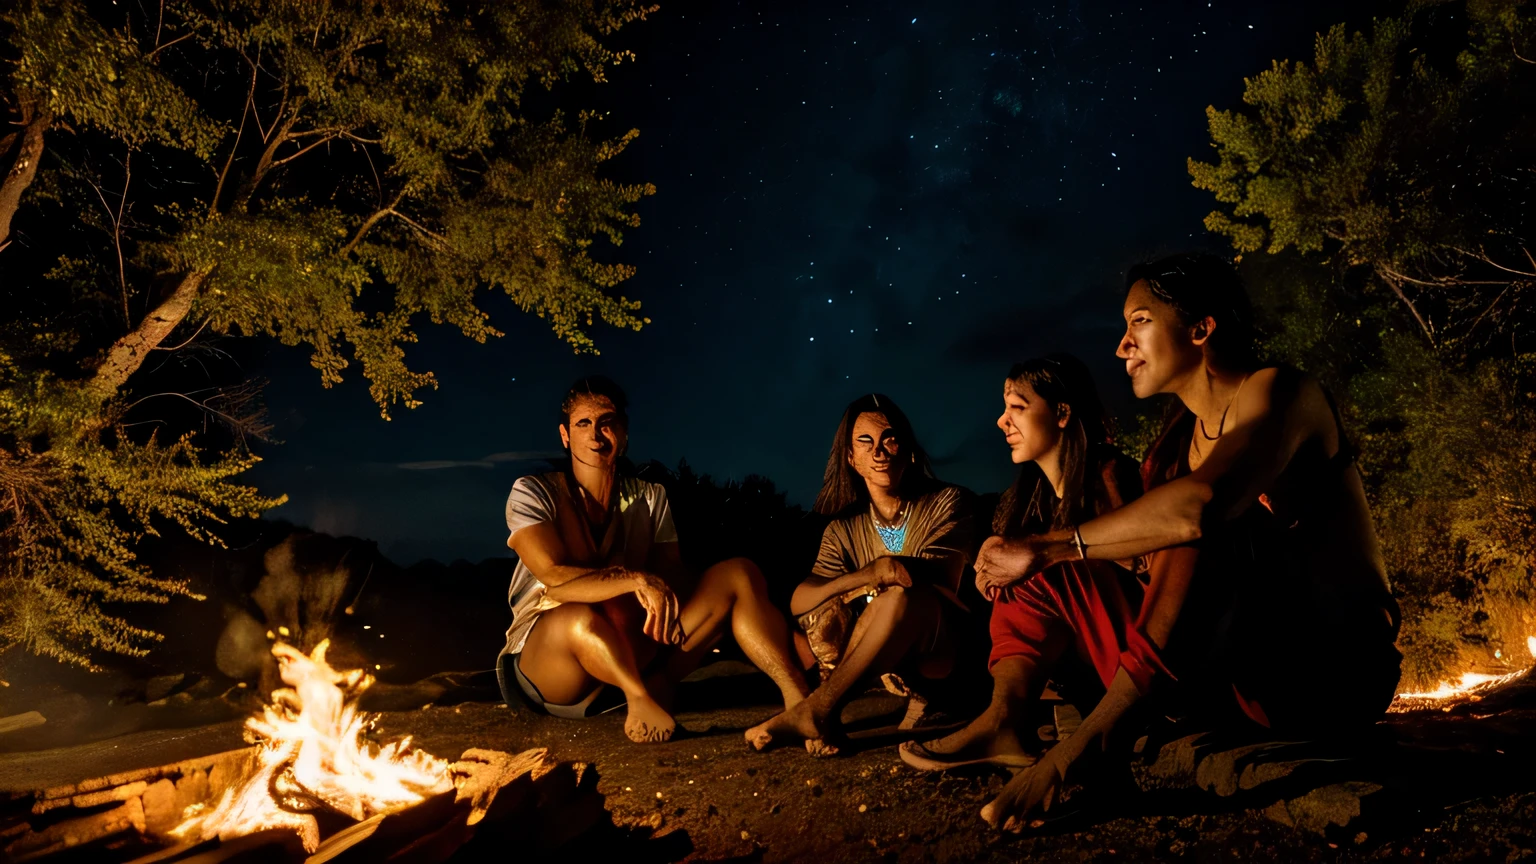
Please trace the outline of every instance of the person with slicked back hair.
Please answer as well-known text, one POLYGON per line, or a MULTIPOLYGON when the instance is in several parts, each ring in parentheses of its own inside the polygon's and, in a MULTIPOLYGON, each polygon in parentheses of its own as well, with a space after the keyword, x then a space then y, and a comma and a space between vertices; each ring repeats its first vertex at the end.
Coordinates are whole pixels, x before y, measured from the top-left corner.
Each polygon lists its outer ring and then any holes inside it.
MULTIPOLYGON (((844 411, 833 438, 815 511, 835 518, 826 528, 811 574, 795 591, 790 605, 799 626, 796 638, 804 661, 818 666, 822 682, 806 701, 746 731, 747 741, 759 750, 787 741, 802 741, 814 756, 838 753, 839 711, 857 683, 908 666, 921 678, 944 677, 954 667, 955 649, 953 612, 964 610, 956 593, 971 556, 970 496, 961 489, 938 481, 905 413, 887 395, 875 393, 856 398, 844 411)), ((905 690, 897 678, 887 684, 905 690)))
POLYGON ((517 479, 507 502, 508 544, 520 558, 508 594, 514 617, 497 664, 498 678, 507 704, 572 719, 627 705, 626 735, 638 742, 667 741, 676 729, 670 703, 673 689, 706 655, 729 629, 746 655, 780 687, 787 709, 802 700, 809 689, 792 655, 786 621, 769 600, 763 575, 751 561, 733 558, 708 568, 689 591, 665 488, 619 472, 630 427, 624 390, 605 376, 578 379, 562 400, 558 432, 570 459, 562 470, 517 479))
MULTIPOLYGON (((1030 706, 1039 698, 1049 676, 1060 682, 1068 671, 1107 682, 1126 656, 1152 657, 1133 618, 1143 592, 1133 562, 1067 560, 1022 583, 999 581, 994 573, 978 572, 977 587, 992 602, 990 669, 994 693, 988 709, 960 731, 932 742, 904 742, 899 751, 904 762, 921 770, 939 770, 985 763, 1020 769, 1036 763, 1035 747, 1026 746, 1030 706), (1095 605, 1113 609, 1128 626, 1096 628, 1087 617, 1095 605), (1084 601, 1098 596, 1114 599, 1096 604, 1084 601)), ((1072 525, 1138 498, 1142 486, 1135 462, 1115 449, 1092 376, 1077 357, 1059 354, 1015 364, 1003 381, 1004 411, 997 421, 1019 470, 1015 484, 1002 496, 992 525, 995 537, 1015 538, 1072 525)))
POLYGON ((1134 267, 1127 274, 1123 314, 1127 327, 1117 349, 1138 398, 1171 393, 1180 405, 1143 463, 1145 495, 1116 509, 1014 538, 991 538, 977 556, 978 582, 1001 588, 1024 584, 1063 562, 1148 558, 1148 581, 1140 599, 1105 582, 1099 594, 1085 598, 1081 626, 1094 632, 1090 641, 1126 636, 1128 647, 1106 677, 1106 692, 1071 737, 1048 750, 1038 763, 1020 772, 980 814, 994 826, 1018 832, 1053 807, 1067 775, 1081 776, 1082 764, 1127 751, 1143 706, 1211 728, 1282 738, 1353 735, 1373 725, 1388 708, 1399 680, 1401 656, 1394 645, 1402 617, 1392 595, 1354 455, 1331 397, 1314 379, 1292 368, 1262 365, 1255 358, 1249 301, 1233 264, 1210 254, 1179 254, 1134 267))

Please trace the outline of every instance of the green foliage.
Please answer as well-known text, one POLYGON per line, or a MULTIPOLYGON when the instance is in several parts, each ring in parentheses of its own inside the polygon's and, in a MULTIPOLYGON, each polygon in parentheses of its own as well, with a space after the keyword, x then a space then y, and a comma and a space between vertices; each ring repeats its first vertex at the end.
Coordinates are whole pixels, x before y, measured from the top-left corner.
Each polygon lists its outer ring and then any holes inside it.
POLYGON ((1401 18, 1376 21, 1369 36, 1336 27, 1318 37, 1312 64, 1279 62, 1247 83, 1243 111, 1208 111, 1216 162, 1189 161, 1194 183, 1228 206, 1207 216, 1206 225, 1242 251, 1245 276, 1266 326, 1265 354, 1315 373, 1336 392, 1353 435, 1391 578, 1404 605, 1405 682, 1425 686, 1466 668, 1494 668, 1525 657, 1525 638, 1536 633, 1536 485, 1529 456, 1536 451, 1536 390, 1525 296, 1536 283, 1536 264, 1525 255, 1535 238, 1526 203, 1535 187, 1536 128, 1531 125, 1536 66, 1525 59, 1536 25, 1524 0, 1475 0, 1465 3, 1417 4, 1401 18))
POLYGON ((555 111, 546 91, 575 76, 602 84, 608 69, 632 56, 607 44, 617 30, 654 9, 635 0, 314 2, 310 0, 170 0, 152 8, 93 5, 85 0, 21 0, 0 10, 0 112, 44 143, 35 178, 24 168, 19 133, 0 139, 0 203, 13 243, 0 246, 3 302, 11 315, 0 329, 0 650, 16 646, 90 666, 93 651, 139 653, 156 638, 111 610, 120 602, 162 601, 188 588, 150 574, 132 554, 137 539, 170 527, 214 543, 223 520, 256 515, 280 502, 232 480, 255 461, 244 443, 263 428, 243 386, 186 389, 187 374, 139 372, 154 350, 214 359, 219 337, 260 335, 309 348, 322 385, 333 386, 356 364, 386 420, 393 405, 416 406, 433 373, 408 366, 407 352, 422 321, 452 326, 478 342, 501 335, 478 304, 485 291, 502 292, 576 351, 595 351, 594 323, 635 330, 648 322, 618 289, 635 271, 611 256, 638 219, 631 208, 655 188, 598 176, 638 134, 597 137, 603 113, 555 111))
POLYGON ((1403 17, 1377 20, 1368 35, 1337 26, 1318 36, 1312 63, 1281 61, 1245 83, 1245 111, 1207 111, 1216 162, 1188 161, 1194 183, 1228 206, 1206 216, 1206 228, 1228 237, 1239 252, 1295 250, 1319 256, 1342 269, 1362 268, 1375 277, 1366 288, 1386 288, 1410 313, 1429 341, 1471 351, 1530 322, 1521 297, 1536 285, 1536 260, 1529 251, 1532 223, 1528 204, 1536 185, 1530 166, 1536 154, 1536 64, 1521 54, 1536 45, 1536 19, 1524 0, 1476 0, 1466 3, 1417 4, 1403 17))

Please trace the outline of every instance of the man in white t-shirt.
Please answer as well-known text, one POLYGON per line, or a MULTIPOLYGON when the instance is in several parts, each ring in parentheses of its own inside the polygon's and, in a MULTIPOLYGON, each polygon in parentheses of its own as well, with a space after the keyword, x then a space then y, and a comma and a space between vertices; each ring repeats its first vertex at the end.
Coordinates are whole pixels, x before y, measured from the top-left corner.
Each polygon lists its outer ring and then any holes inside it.
POLYGON ((604 689, 617 690, 627 705, 626 735, 638 742, 670 740, 676 726, 669 707, 671 692, 729 628, 747 656, 781 688, 788 709, 809 692, 790 648, 788 627, 781 613, 769 601, 762 573, 747 559, 731 559, 707 569, 684 600, 679 598, 685 574, 665 489, 659 485, 617 474, 627 442, 627 398, 613 381, 596 375, 576 382, 561 405, 560 436, 571 457, 568 469, 516 480, 507 503, 508 544, 520 557, 508 594, 514 618, 497 669, 505 699, 560 717, 579 718, 604 710, 604 689))

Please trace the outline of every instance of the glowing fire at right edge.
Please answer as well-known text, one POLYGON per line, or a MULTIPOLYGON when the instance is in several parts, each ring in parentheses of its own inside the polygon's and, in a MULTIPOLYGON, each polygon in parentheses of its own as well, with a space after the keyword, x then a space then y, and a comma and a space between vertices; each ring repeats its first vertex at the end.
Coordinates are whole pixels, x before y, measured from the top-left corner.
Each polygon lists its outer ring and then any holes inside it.
MULTIPOLYGON (((1494 675, 1470 672, 1464 673, 1457 682, 1442 681, 1435 690, 1416 693, 1399 693, 1396 700, 1417 700, 1438 701, 1465 695, 1489 685, 1494 685, 1512 680, 1525 674, 1527 670, 1521 670, 1516 672, 1502 675, 1494 675)), ((1533 658, 1536 658, 1536 636, 1528 636, 1526 645, 1533 658)))
POLYGON ((361 670, 338 672, 326 664, 327 639, 307 655, 287 644, 274 644, 282 680, 292 687, 277 690, 261 715, 247 720, 247 739, 262 746, 257 770, 240 785, 229 788, 212 808, 195 804, 172 834, 185 840, 227 839, 267 829, 289 828, 299 834, 306 850, 313 852, 319 844, 319 826, 312 812, 326 809, 360 821, 378 814, 398 811, 454 787, 447 761, 410 747, 410 737, 381 746, 363 738, 375 719, 356 710, 356 700, 374 681, 361 670))

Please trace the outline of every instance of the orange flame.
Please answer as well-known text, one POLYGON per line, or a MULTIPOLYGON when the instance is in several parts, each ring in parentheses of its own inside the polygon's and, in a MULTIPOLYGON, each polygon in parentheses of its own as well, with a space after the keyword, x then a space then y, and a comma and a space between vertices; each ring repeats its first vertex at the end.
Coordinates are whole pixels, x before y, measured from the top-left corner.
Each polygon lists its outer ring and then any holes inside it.
POLYGON ((377 717, 357 712, 356 700, 375 680, 361 670, 335 671, 325 661, 328 639, 307 655, 287 644, 277 643, 271 651, 278 658, 281 679, 292 687, 276 690, 262 714, 247 721, 247 739, 262 746, 258 770, 241 785, 230 788, 210 810, 204 803, 189 808, 173 835, 185 840, 227 839, 265 829, 288 828, 298 832, 306 850, 313 852, 319 844, 319 827, 311 811, 330 810, 360 821, 378 814, 398 811, 453 787, 447 762, 410 746, 410 737, 380 746, 364 739, 377 717))
MULTIPOLYGON (((1524 669, 1515 672, 1499 675, 1470 672, 1463 673, 1457 682, 1443 681, 1432 691, 1398 693, 1395 701, 1412 700, 1441 701, 1463 696, 1475 696, 1480 691, 1490 689, 1525 675, 1528 670, 1524 669)), ((1536 659, 1536 635, 1527 637, 1526 646, 1532 657, 1536 659)))

